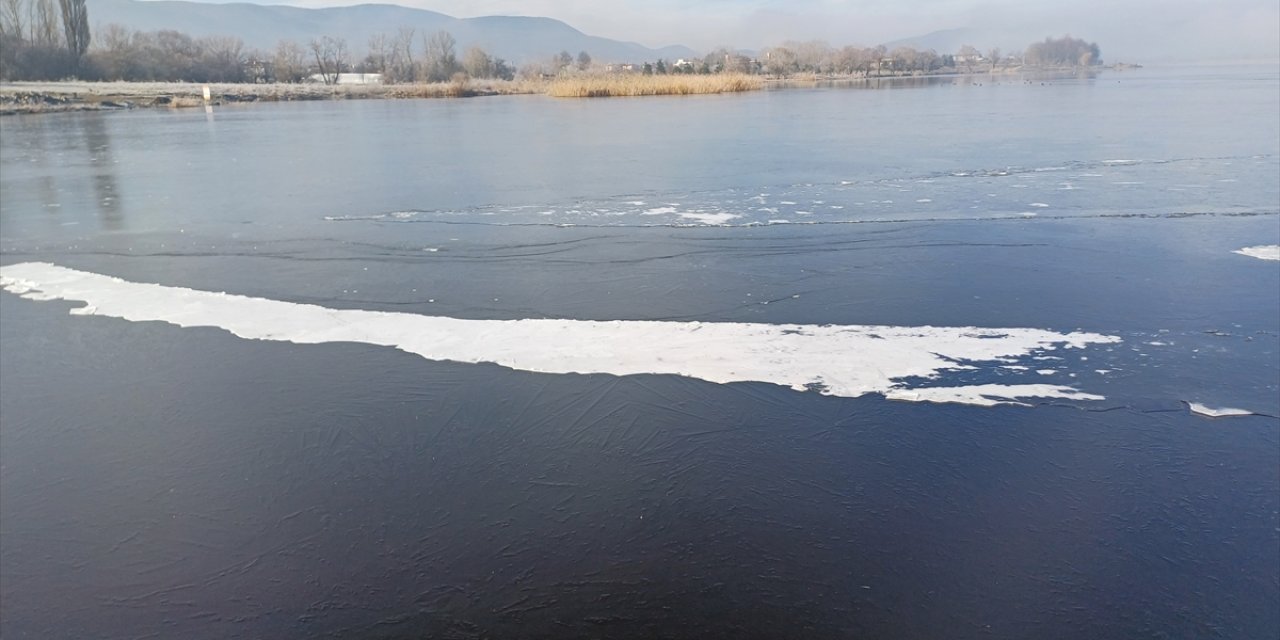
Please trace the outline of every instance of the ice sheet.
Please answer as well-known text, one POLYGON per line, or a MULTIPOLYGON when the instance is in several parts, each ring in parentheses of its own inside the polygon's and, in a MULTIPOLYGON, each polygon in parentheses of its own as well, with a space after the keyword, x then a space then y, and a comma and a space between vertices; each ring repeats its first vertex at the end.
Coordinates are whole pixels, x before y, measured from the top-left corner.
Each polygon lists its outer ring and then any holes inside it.
POLYGON ((1226 407, 1220 408, 1214 408, 1199 403, 1191 402, 1187 402, 1188 407, 1192 413, 1208 417, 1226 417, 1255 415, 1255 412, 1247 410, 1226 407))
POLYGON ((1232 252, 1239 254, 1265 260, 1280 261, 1280 245, 1260 245, 1256 246, 1246 247, 1232 252))
POLYGON ((1102 398, 1063 386, 1028 384, 912 388, 905 380, 929 381, 951 371, 1001 367, 1012 358, 1035 356, 1059 349, 1120 342, 1118 337, 1086 332, 1063 333, 1033 328, 766 324, 748 323, 547 319, 477 320, 381 311, 334 309, 313 305, 129 281, 45 263, 21 263, 0 268, 0 287, 29 300, 66 300, 86 303, 72 313, 120 318, 132 321, 160 321, 183 327, 219 327, 241 338, 310 344, 352 342, 393 347, 431 360, 497 364, 517 370, 563 374, 673 374, 718 383, 763 382, 850 398, 876 392, 896 399, 989 405, 1036 397, 1097 400, 1102 398))
POLYGON ((709 225, 721 225, 735 219, 741 218, 742 216, 735 214, 723 212, 716 213, 686 212, 682 212, 677 215, 684 219, 694 220, 709 225))
POLYGON ((1006 385, 987 384, 952 387, 926 387, 910 389, 892 389, 884 393, 885 397, 891 400, 942 403, 956 403, 986 406, 992 406, 1000 404, 1011 404, 1026 405, 1015 399, 1036 398, 1056 398, 1076 400, 1104 400, 1102 396, 1082 392, 1067 386, 1038 384, 1006 385))

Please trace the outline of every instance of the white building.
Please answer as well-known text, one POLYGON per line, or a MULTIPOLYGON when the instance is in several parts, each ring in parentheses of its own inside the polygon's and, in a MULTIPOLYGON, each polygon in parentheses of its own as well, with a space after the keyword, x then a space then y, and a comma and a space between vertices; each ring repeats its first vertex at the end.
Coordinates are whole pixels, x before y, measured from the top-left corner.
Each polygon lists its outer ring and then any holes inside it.
MULTIPOLYGON (((361 85, 382 84, 382 74, 376 73, 369 73, 365 74, 357 73, 338 73, 335 84, 342 85, 361 85)), ((308 77, 308 82, 319 83, 324 83, 326 78, 324 74, 313 74, 308 77)))

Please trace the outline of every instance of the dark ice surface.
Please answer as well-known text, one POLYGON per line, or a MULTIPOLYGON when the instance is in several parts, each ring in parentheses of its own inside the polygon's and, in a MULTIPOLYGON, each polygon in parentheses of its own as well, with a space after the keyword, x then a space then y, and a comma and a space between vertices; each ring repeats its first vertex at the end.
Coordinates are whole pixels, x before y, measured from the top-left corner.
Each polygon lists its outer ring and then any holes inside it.
MULTIPOLYGON (((563 101, 538 97, 259 105, 216 110, 0 118, 0 264, 39 261, 135 280, 329 306, 475 318, 548 318, 1014 327, 1093 331, 1123 339, 1082 359, 1066 350, 1046 383, 1070 385, 1107 400, 988 408, 831 397, 759 383, 717 384, 671 376, 548 375, 445 362, 362 344, 300 345, 239 339, 221 330, 68 315, 72 303, 28 301, 0 292, 0 635, 6 638, 531 637, 1270 638, 1280 630, 1280 264, 1232 253, 1280 241, 1280 67, 1161 68, 1085 77, 879 83, 880 90, 824 86, 688 99, 563 101), (1261 414, 1214 420, 1189 413, 1188 401, 1261 414), (704 214, 740 216, 707 227, 704 214)), ((946 384, 1006 383, 999 371, 949 373, 946 384)))

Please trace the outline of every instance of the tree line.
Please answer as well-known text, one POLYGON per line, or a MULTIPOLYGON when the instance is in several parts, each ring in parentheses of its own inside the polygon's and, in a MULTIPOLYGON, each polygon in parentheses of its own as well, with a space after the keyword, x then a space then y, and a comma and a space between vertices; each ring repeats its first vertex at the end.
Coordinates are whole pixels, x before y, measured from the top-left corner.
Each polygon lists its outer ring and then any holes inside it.
POLYGON ((835 48, 823 41, 788 42, 780 46, 765 49, 754 59, 723 47, 695 60, 645 62, 640 69, 640 73, 691 73, 704 74, 726 72, 763 74, 778 77, 787 77, 802 74, 873 77, 941 73, 974 73, 1004 67, 1039 66, 1086 66, 1102 64, 1097 44, 1065 36, 1029 45, 1025 53, 1018 51, 1006 53, 995 47, 982 51, 971 45, 963 45, 956 53, 941 54, 932 49, 918 49, 908 46, 889 48, 883 45, 872 47, 847 46, 835 48))
MULTIPOLYGON (((91 42, 85 0, 17 0, 0 0, 0 78, 10 80, 54 80, 72 77, 90 80, 221 82, 299 82, 314 78, 334 84, 342 73, 377 73, 385 83, 439 82, 478 79, 542 78, 597 69, 590 55, 583 50, 576 57, 564 50, 546 62, 525 64, 521 69, 474 46, 458 56, 456 39, 446 31, 422 33, 410 27, 370 37, 363 58, 355 58, 345 39, 326 35, 303 43, 283 39, 272 52, 248 49, 239 38, 227 36, 194 37, 174 30, 138 31, 113 23, 101 28, 91 42)), ((981 52, 968 44, 952 55, 906 47, 833 47, 822 41, 790 42, 763 50, 754 58, 723 47, 695 59, 606 66, 604 70, 659 74, 747 73, 784 77, 798 74, 884 76, 978 71, 1003 65, 1084 66, 1101 64, 1098 45, 1066 36, 1030 44, 1025 51, 1002 56, 999 48, 981 52)))
POLYGON ((1047 38, 1041 42, 1034 43, 1027 47, 1026 54, 1026 60, 1027 64, 1043 66, 1085 66, 1100 65, 1102 61, 1099 48, 1097 44, 1074 38, 1068 35, 1061 38, 1047 38))
POLYGON ((283 39, 272 52, 249 49, 239 38, 227 36, 194 37, 174 30, 138 31, 113 23, 99 29, 91 49, 85 0, 58 0, 60 10, 54 8, 54 0, 0 0, 0 80, 58 80, 71 77, 89 80, 217 82, 302 82, 317 76, 326 83, 336 83, 340 73, 378 73, 387 83, 440 82, 465 78, 488 79, 513 79, 517 72, 511 64, 474 46, 458 57, 454 36, 444 31, 419 34, 416 29, 405 27, 392 34, 377 34, 370 38, 364 58, 354 59, 344 38, 325 36, 302 43, 283 39))
POLYGON ((81 63, 89 47, 91 37, 85 0, 58 0, 56 7, 53 0, 0 0, 0 78, 15 78, 28 75, 33 79, 57 78, 77 75, 81 69, 81 63))

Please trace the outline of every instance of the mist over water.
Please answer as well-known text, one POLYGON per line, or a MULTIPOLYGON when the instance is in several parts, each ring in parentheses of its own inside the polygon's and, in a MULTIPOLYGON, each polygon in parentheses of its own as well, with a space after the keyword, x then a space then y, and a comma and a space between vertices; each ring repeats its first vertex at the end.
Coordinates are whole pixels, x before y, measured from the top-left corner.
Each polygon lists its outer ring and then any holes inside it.
MULTIPOLYGON (((1273 637, 1280 627, 1280 270, 1266 248, 1280 243, 1280 75, 1273 66, 1217 73, 1180 69, 978 83, 883 82, 878 90, 814 87, 687 99, 568 101, 536 97, 254 105, 204 112, 143 112, 0 118, 0 466, 0 633, 7 637, 795 637, 1273 637), (703 325, 764 334, 880 326, 887 341, 972 326, 1012 345, 1022 334, 1108 336, 1085 348, 1032 348, 978 361, 933 349, 946 364, 890 379, 914 397, 832 393, 831 381, 792 385, 779 355, 749 363, 773 377, 704 374, 720 363, 660 341, 703 325), (1027 406, 939 404, 922 395, 1033 384, 1068 388, 1100 398, 1020 397, 1027 406), (478 332, 467 363, 402 325, 437 317, 478 332), (618 365, 623 352, 676 362, 640 371, 537 369, 524 358, 531 352, 618 365), (537 336, 510 343, 509 321, 535 321, 567 338, 543 353, 537 336), (611 346, 574 328, 614 335, 656 320, 665 330, 611 346), (110 278, 159 285, 148 305, 110 278), (303 311, 334 320, 297 324, 303 311)), ((876 370, 859 351, 834 349, 802 370, 876 370)))

